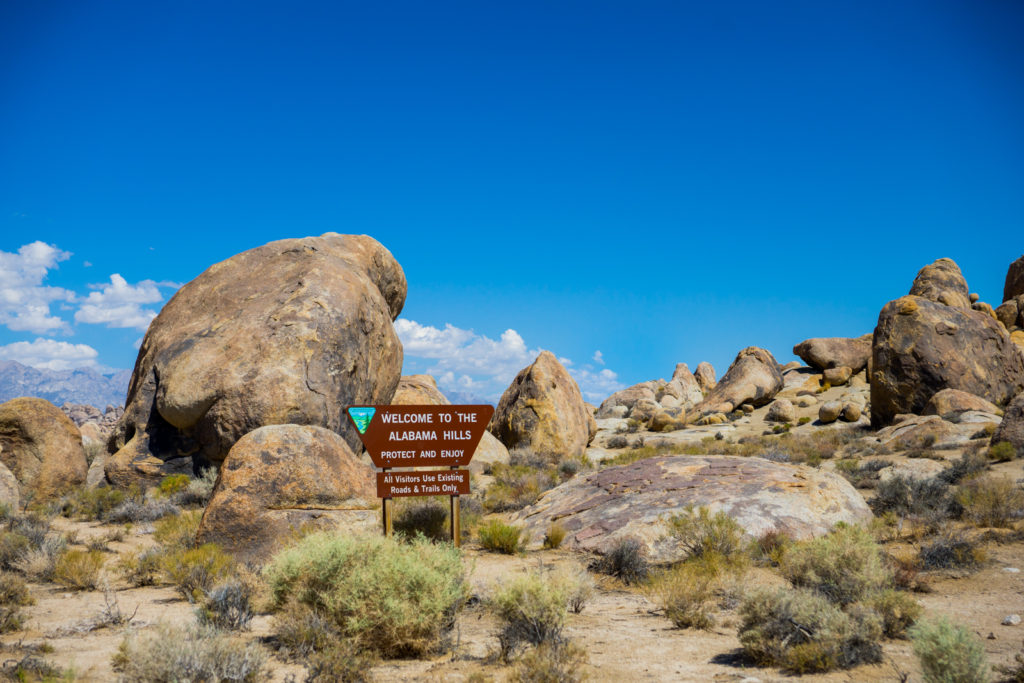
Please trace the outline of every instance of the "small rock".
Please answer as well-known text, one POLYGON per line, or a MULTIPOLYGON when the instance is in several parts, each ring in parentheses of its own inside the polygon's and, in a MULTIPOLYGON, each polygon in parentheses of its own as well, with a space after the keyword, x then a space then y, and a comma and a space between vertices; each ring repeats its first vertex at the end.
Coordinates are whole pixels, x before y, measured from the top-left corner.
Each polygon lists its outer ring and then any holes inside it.
POLYGON ((1021 616, 1017 614, 1010 614, 1002 620, 1001 624, 1007 626, 1015 626, 1021 624, 1021 616))
POLYGON ((742 410, 745 414, 751 414, 755 409, 753 405, 745 403, 740 406, 742 410))
POLYGON ((820 421, 825 424, 828 424, 836 421, 842 413, 843 409, 843 404, 838 401, 829 401, 821 405, 818 416, 820 421))
POLYGON ((1007 573, 1020 573, 1020 569, 1016 567, 1006 567, 1002 570, 1007 573))
POLYGON ((848 402, 843 405, 840 417, 847 422, 855 422, 859 420, 861 416, 861 407, 855 403, 851 402, 848 402))
POLYGON ((979 301, 981 296, 977 293, 970 293, 969 298, 970 303, 975 303, 979 301))
POLYGON ((796 412, 792 402, 784 398, 780 398, 773 401, 769 408, 766 416, 766 420, 780 423, 793 422, 796 420, 796 412))
POLYGON ((846 384, 850 379, 852 375, 852 369, 847 366, 839 366, 841 367, 828 368, 823 371, 824 381, 833 386, 840 386, 846 384))
POLYGON ((996 640, 997 638, 993 632, 990 632, 987 638, 987 639, 992 640, 996 640))

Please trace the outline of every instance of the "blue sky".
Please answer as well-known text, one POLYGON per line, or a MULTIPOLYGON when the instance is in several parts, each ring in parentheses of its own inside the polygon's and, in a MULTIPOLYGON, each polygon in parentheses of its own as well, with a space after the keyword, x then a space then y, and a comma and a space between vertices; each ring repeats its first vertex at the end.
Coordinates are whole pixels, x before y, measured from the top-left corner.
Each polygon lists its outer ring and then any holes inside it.
POLYGON ((434 371, 448 390, 493 398, 541 347, 567 360, 591 401, 629 383, 671 375, 675 362, 711 361, 721 375, 738 349, 754 343, 789 361, 793 344, 807 337, 870 333, 883 303, 906 292, 918 268, 940 256, 954 257, 981 298, 998 305, 1007 265, 1024 251, 1024 5, 1013 2, 638 2, 478 3, 49 2, 6 0, 0 11, 0 356, 51 367, 131 368, 147 321, 175 290, 214 262, 275 239, 334 231, 372 234, 396 255, 410 283, 402 320, 407 372, 434 371))

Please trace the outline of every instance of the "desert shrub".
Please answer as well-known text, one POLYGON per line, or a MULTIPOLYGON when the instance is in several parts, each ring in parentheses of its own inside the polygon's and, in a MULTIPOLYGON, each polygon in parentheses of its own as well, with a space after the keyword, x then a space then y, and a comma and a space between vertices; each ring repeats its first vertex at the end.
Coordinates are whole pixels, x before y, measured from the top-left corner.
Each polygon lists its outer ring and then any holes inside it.
POLYGON ((66 587, 78 590, 91 590, 97 587, 101 570, 104 563, 104 557, 102 552, 93 550, 85 551, 71 549, 64 552, 57 559, 53 574, 53 580, 66 587))
POLYGON ((607 549, 604 555, 598 557, 589 565, 592 570, 615 577, 628 584, 639 583, 647 578, 649 571, 646 548, 643 542, 635 538, 629 537, 620 540, 607 549))
POLYGON ((547 549, 557 549, 563 541, 567 533, 565 527, 554 521, 550 526, 543 540, 543 547, 547 549))
POLYGON ((114 659, 114 666, 124 679, 141 683, 164 683, 170 681, 215 681, 245 683, 261 680, 266 657, 264 650, 255 642, 243 643, 210 627, 196 626, 182 628, 160 624, 153 632, 133 633, 126 637, 114 659))
POLYGON ((563 571, 562 579, 568 586, 567 608, 575 614, 581 613, 589 600, 593 597, 595 590, 595 582, 586 570, 579 569, 563 571))
POLYGON ((798 589, 773 592, 761 591, 750 594, 740 606, 739 639, 746 654, 759 664, 780 666, 795 673, 820 672, 881 660, 881 648, 878 641, 882 634, 881 620, 871 610, 851 610, 849 615, 814 590, 798 589))
POLYGON ((34 601, 24 580, 17 575, 9 572, 0 572, 0 605, 7 606, 23 606, 33 604, 34 601))
POLYGON ((949 484, 957 484, 963 480, 988 469, 989 464, 986 458, 977 453, 965 451, 958 460, 938 474, 937 478, 949 484))
POLYGON ((923 620, 910 629, 909 635, 913 644, 913 649, 921 665, 924 679, 927 683, 983 683, 989 680, 989 673, 981 641, 965 627, 953 623, 944 617, 933 620, 923 620))
POLYGON ((9 530, 13 533, 19 534, 27 539, 31 547, 41 547, 51 529, 50 521, 46 518, 35 514, 29 514, 22 516, 16 516, 9 519, 8 524, 9 530))
POLYGON ((707 507, 700 507, 696 509, 688 505, 684 512, 669 517, 666 522, 669 528, 669 536, 680 544, 691 557, 701 557, 710 553, 715 553, 725 558, 733 558, 743 550, 743 531, 737 522, 720 510, 712 515, 707 507))
POLYGON ((489 600, 489 606, 502 622, 503 628, 499 635, 502 654, 506 661, 521 643, 558 645, 563 642, 562 634, 567 613, 567 608, 572 586, 562 575, 540 572, 533 572, 517 577, 509 582, 489 600))
POLYGON ((912 596, 905 592, 892 589, 887 589, 873 595, 867 602, 870 607, 881 618, 883 632, 886 637, 893 638, 903 637, 906 631, 918 618, 923 609, 912 596))
POLYGON ((607 448, 614 449, 620 449, 628 447, 628 441, 626 437, 622 435, 617 435, 610 438, 607 442, 607 448))
POLYGON ((678 628, 690 628, 709 629, 715 624, 711 612, 713 593, 713 579, 705 572, 700 571, 694 563, 684 563, 653 577, 648 592, 653 602, 663 610, 667 618, 678 628))
POLYGON ((1017 452, 1014 446, 1009 441, 1003 441, 989 447, 987 455, 989 459, 998 462, 1003 462, 1012 460, 1017 457, 1017 452))
POLYGON ((959 514, 959 508, 947 483, 937 477, 923 479, 896 475, 878 484, 876 488, 876 496, 868 503, 874 513, 880 516, 890 513, 896 515, 899 519, 898 530, 902 529, 903 521, 908 518, 921 523, 927 528, 933 530, 937 528, 946 520, 959 514))
POLYGON ((793 544, 793 540, 786 532, 779 530, 769 530, 753 541, 751 545, 751 554, 755 560, 773 566, 778 566, 781 562, 784 555, 793 544))
POLYGON ((161 576, 164 554, 162 550, 157 548, 150 548, 139 552, 132 552, 125 554, 117 564, 116 568, 128 582, 133 586, 139 587, 155 585, 161 576))
POLYGON ((892 586, 892 575, 885 563, 882 551, 869 534, 860 527, 840 524, 828 535, 796 544, 785 555, 781 563, 782 574, 795 586, 813 589, 832 601, 843 606, 859 601, 874 592, 892 586))
POLYGON ((508 554, 514 554, 520 550, 525 540, 521 538, 522 531, 520 527, 507 524, 495 519, 482 526, 478 530, 478 536, 481 546, 486 550, 508 554))
POLYGON ((812 418, 808 416, 803 416, 798 419, 798 425, 804 425, 810 423, 812 420, 812 418))
POLYGON ((369 680, 369 671, 375 661, 372 654, 360 651, 349 641, 342 640, 332 643, 327 647, 311 654, 304 663, 308 672, 304 683, 314 683, 320 681, 324 683, 358 683, 369 680))
POLYGON ((857 488, 862 489, 868 489, 875 488, 878 484, 880 471, 892 465, 891 461, 879 459, 866 461, 852 458, 836 462, 836 470, 857 488))
POLYGON ((203 595, 215 585, 224 581, 232 575, 236 567, 233 558, 214 543, 208 543, 194 548, 179 548, 162 554, 160 560, 162 572, 170 583, 190 602, 200 601, 203 595))
POLYGON ((9 569, 14 568, 14 564, 24 553, 30 549, 30 540, 21 534, 10 531, 4 531, 0 533, 0 569, 9 569))
POLYGON ((1007 665, 998 665, 994 667, 996 671, 1002 675, 1001 681, 1004 683, 1024 683, 1024 651, 1017 653, 1014 657, 1014 663, 1007 665))
POLYGON ((211 497, 218 475, 216 468, 209 467, 201 470, 200 476, 189 480, 185 488, 173 494, 172 502, 182 507, 205 506, 211 497))
POLYGON ((252 604, 252 588, 244 582, 236 580, 229 580, 215 586, 212 590, 205 592, 203 596, 201 606, 197 611, 197 617, 201 623, 228 630, 242 630, 247 628, 254 615, 252 604))
POLYGON ((13 568, 28 577, 36 580, 47 581, 52 579, 57 559, 64 551, 67 544, 63 537, 51 535, 45 538, 41 546, 24 551, 13 563, 13 568))
POLYGON ((922 566, 926 569, 975 569, 985 561, 985 554, 978 544, 961 531, 947 529, 934 536, 931 540, 920 547, 918 555, 922 566))
POLYGON ((1024 490, 1008 477, 976 477, 963 484, 958 491, 957 499, 964 509, 964 517, 979 527, 1009 527, 1017 520, 1024 516, 1024 490))
MULTIPOLYGON (((521 509, 535 502, 542 493, 554 487, 559 481, 558 471, 554 465, 543 459, 536 465, 530 464, 515 464, 510 453, 510 464, 494 463, 492 467, 493 482, 484 494, 484 507, 488 510, 495 512, 511 511, 521 509)), ((524 456, 520 455, 517 462, 523 462, 524 456)))
POLYGON ((153 522, 169 515, 180 513, 180 509, 172 501, 162 498, 128 498, 123 502, 107 512, 103 517, 104 521, 111 523, 120 523, 153 522))
POLYGON ((199 510, 182 512, 163 518, 155 525, 153 535, 154 539, 168 550, 185 549, 195 547, 195 540, 202 514, 199 510))
POLYGON ((585 651, 570 641, 558 644, 542 644, 524 653, 517 661, 513 669, 511 679, 520 683, 576 683, 585 679, 582 667, 586 660, 585 651))
POLYGON ((292 598, 274 615, 274 631, 280 645, 289 654, 296 657, 304 657, 314 652, 328 649, 333 643, 343 640, 340 632, 333 620, 322 611, 313 608, 292 598))
POLYGON ((126 496, 123 490, 105 486, 91 489, 83 487, 76 489, 61 500, 59 506, 59 514, 69 518, 77 518, 89 520, 100 520, 125 501, 126 496))
POLYGON ((394 530, 408 536, 412 536, 419 533, 433 540, 442 540, 449 537, 449 510, 447 505, 436 499, 419 500, 415 499, 400 499, 400 503, 396 507, 393 523, 394 530))
POLYGON ((166 498, 186 489, 191 479, 187 474, 172 474, 165 477, 161 480, 157 487, 158 493, 166 498))
POLYGON ((454 623, 455 615, 465 602, 467 590, 459 551, 444 544, 436 545, 420 536, 407 543, 380 537, 346 537, 331 533, 314 533, 300 540, 296 545, 277 554, 264 571, 275 605, 280 606, 293 598, 325 614, 344 637, 352 638, 360 650, 376 651, 382 655, 422 655, 435 649, 454 623))

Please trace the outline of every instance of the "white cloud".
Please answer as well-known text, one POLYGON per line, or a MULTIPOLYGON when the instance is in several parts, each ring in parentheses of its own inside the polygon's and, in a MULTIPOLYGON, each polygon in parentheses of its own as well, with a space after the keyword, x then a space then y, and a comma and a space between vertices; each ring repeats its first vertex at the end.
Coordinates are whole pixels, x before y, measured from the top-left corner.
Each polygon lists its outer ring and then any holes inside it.
POLYGON ((86 367, 102 370, 97 363, 98 352, 90 346, 83 344, 76 344, 44 338, 38 338, 31 342, 17 342, 0 346, 0 360, 12 360, 35 368, 55 370, 65 370, 86 367))
POLYGON ((596 350, 592 358, 592 360, 601 365, 604 365, 605 363, 602 352, 600 350, 596 350))
MULTIPOLYGON (((498 340, 447 324, 441 329, 400 318, 394 324, 410 365, 417 365, 416 359, 427 359, 429 367, 424 370, 437 378, 439 387, 444 391, 472 392, 496 402, 520 370, 532 363, 542 349, 529 349, 520 334, 512 329, 505 330, 498 340)), ((607 369, 595 372, 592 366, 572 368, 572 359, 561 357, 560 361, 577 381, 586 400, 599 401, 623 387, 617 380, 615 373, 607 369)))
POLYGON ((76 322, 95 324, 105 324, 110 327, 146 330, 150 322, 158 314, 154 310, 143 308, 143 304, 162 302, 163 298, 158 286, 166 286, 173 283, 159 283, 148 279, 131 286, 121 275, 115 273, 110 276, 110 282, 96 285, 89 285, 94 291, 90 293, 74 316, 76 322))
POLYGON ((51 315, 50 306, 53 301, 75 301, 74 293, 63 288, 41 285, 49 270, 56 268, 58 263, 68 259, 71 254, 39 241, 21 246, 16 254, 0 251, 0 324, 12 330, 39 333, 68 330, 68 324, 59 317, 51 315))

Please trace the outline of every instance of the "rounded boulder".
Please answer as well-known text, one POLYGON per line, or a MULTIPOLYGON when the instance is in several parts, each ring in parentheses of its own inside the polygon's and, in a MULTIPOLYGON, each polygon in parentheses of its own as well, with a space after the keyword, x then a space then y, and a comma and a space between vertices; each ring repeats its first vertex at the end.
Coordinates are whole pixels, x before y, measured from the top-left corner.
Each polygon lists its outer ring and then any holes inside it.
POLYGON ((40 398, 22 397, 0 404, 0 460, 17 480, 22 501, 42 502, 56 498, 86 481, 88 467, 80 433, 72 420, 50 402, 40 398))

